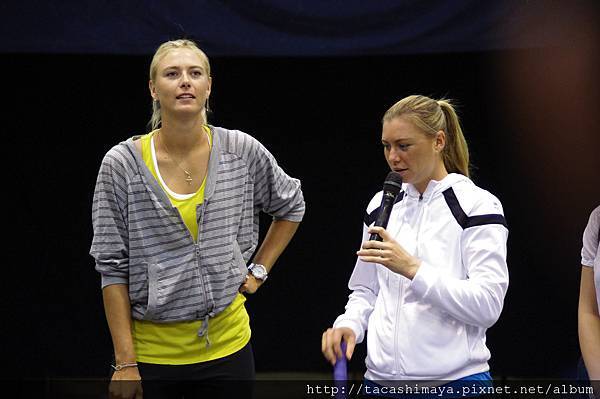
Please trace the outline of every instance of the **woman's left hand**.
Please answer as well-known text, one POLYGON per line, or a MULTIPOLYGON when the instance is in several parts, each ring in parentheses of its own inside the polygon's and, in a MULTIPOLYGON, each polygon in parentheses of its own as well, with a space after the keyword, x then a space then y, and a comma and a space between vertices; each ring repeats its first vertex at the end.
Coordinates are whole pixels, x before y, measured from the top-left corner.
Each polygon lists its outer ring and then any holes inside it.
POLYGON ((361 260, 365 262, 381 264, 389 269, 393 272, 400 274, 412 280, 417 272, 421 263, 419 259, 409 254, 399 243, 394 240, 384 228, 380 227, 370 227, 368 231, 371 234, 378 234, 384 241, 377 241, 371 240, 363 242, 361 249, 357 253, 361 260))
POLYGON ((243 293, 254 294, 262 284, 263 282, 262 280, 256 279, 251 273, 247 273, 245 281, 240 287, 238 292, 243 293))

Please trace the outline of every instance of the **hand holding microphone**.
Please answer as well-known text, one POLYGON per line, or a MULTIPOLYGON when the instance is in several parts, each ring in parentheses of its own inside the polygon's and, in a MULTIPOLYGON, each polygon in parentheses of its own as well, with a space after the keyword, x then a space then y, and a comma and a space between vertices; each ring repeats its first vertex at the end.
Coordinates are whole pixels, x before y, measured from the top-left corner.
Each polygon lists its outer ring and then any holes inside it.
POLYGON ((361 250, 356 252, 362 261, 370 263, 376 263, 386 267, 392 271, 412 280, 419 268, 421 261, 407 252, 385 229, 386 228, 397 196, 400 191, 402 182, 401 176, 395 172, 390 172, 386 178, 384 185, 382 201, 380 207, 378 216, 373 227, 369 227, 370 239, 362 244, 361 250))
MULTIPOLYGON (((402 176, 398 173, 393 171, 388 173, 383 186, 383 194, 380 207, 379 208, 379 212, 376 220, 374 226, 380 226, 386 229, 391 213, 392 209, 396 201, 396 199, 402 187, 402 176)), ((382 241, 382 238, 375 233, 370 235, 370 240, 382 241)))

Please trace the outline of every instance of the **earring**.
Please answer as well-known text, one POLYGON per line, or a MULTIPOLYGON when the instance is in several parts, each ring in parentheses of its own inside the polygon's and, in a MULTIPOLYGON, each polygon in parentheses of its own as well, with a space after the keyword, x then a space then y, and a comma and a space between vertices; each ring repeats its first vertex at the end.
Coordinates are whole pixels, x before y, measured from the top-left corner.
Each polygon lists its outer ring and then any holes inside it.
POLYGON ((205 104, 205 109, 206 113, 210 113, 211 111, 209 104, 209 97, 207 97, 205 104))

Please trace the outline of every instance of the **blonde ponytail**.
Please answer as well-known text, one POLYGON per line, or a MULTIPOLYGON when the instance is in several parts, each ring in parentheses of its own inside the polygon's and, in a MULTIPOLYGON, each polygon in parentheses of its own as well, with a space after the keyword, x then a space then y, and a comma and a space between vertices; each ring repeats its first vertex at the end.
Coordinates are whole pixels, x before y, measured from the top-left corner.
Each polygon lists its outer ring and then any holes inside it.
POLYGON ((449 173, 459 173, 469 177, 470 173, 469 152, 467 143, 461 128, 458 116, 454 108, 449 100, 439 100, 438 104, 444 114, 445 118, 447 143, 444 149, 443 154, 444 163, 446 168, 449 173))

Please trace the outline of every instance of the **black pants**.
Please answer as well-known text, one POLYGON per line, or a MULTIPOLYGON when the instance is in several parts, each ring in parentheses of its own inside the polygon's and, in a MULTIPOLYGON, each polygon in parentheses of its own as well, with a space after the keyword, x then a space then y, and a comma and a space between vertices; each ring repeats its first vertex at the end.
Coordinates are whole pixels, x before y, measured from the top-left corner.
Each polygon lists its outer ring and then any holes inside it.
POLYGON ((252 398, 253 384, 255 375, 254 360, 251 344, 249 342, 244 348, 226 357, 210 361, 186 365, 162 365, 143 363, 137 363, 142 379, 143 395, 144 399, 159 399, 234 398, 252 398))

